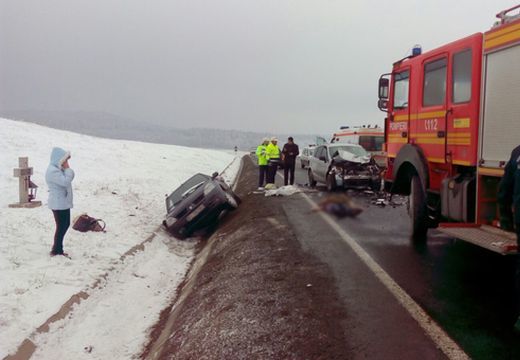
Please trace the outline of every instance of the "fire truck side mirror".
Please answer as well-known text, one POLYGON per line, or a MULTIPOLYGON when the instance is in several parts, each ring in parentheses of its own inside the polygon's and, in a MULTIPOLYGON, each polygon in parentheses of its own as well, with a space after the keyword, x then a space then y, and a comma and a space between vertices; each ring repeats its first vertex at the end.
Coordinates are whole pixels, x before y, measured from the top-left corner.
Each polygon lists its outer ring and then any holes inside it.
POLYGON ((383 111, 386 111, 388 107, 388 100, 383 99, 379 99, 378 102, 378 108, 383 111))
POLYGON ((379 99, 388 99, 389 95, 389 79, 385 77, 380 77, 379 82, 379 99))

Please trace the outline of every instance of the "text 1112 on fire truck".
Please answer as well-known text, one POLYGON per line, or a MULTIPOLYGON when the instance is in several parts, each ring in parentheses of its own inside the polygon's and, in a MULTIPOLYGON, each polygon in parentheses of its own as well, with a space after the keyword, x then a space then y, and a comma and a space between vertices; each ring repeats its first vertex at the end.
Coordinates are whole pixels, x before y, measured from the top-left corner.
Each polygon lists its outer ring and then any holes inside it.
POLYGON ((388 160, 386 179, 393 193, 408 195, 413 238, 419 241, 425 239, 428 227, 436 227, 452 236, 502 254, 517 253, 515 234, 500 229, 497 199, 498 186, 511 152, 520 142, 520 18, 518 6, 497 14, 499 20, 489 31, 471 35, 422 54, 415 49, 412 55, 394 63, 391 73, 382 75, 379 81, 379 108, 387 113, 385 121, 385 141, 388 160))

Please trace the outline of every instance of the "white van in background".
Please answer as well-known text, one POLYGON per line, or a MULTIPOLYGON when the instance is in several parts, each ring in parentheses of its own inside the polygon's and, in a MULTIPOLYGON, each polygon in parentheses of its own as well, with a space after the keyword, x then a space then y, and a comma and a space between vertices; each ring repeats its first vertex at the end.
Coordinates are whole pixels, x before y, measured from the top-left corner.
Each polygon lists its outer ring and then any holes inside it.
POLYGON ((302 150, 299 156, 300 160, 301 168, 304 169, 305 167, 309 167, 310 162, 310 158, 314 155, 315 146, 313 145, 309 145, 302 150))

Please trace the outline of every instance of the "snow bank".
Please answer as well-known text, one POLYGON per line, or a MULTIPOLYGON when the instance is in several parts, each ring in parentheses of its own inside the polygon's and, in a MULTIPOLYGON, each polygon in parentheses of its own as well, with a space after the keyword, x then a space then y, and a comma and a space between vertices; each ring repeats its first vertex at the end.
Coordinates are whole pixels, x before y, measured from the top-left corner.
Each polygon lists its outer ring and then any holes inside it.
MULTIPOLYGON (((103 303, 103 295, 92 296, 76 308, 69 325, 84 329, 76 333, 80 338, 65 345, 70 357, 74 352, 72 348, 93 358, 112 357, 110 352, 99 352, 105 348, 115 348, 128 344, 119 354, 132 354, 145 340, 146 329, 154 322, 162 308, 174 295, 172 291, 183 278, 193 254, 189 242, 173 248, 171 244, 179 243, 163 234, 152 243, 147 244, 144 252, 122 262, 120 258, 125 252, 151 235, 161 222, 165 212, 164 197, 195 172, 210 173, 226 168, 235 158, 234 153, 136 142, 104 139, 47 128, 32 124, 0 119, 0 358, 15 351, 18 345, 53 314, 74 294, 87 288, 104 274, 112 270, 106 281, 112 278, 116 281, 104 290, 120 296, 121 304, 103 303), (52 213, 46 206, 47 192, 44 176, 52 146, 59 146, 72 152, 70 164, 77 175, 73 183, 74 199, 72 218, 84 212, 103 219, 107 223, 106 233, 79 233, 70 229, 64 240, 64 248, 73 258, 49 257, 54 228, 52 213), (19 156, 29 156, 29 165, 34 168, 33 181, 39 186, 37 200, 43 200, 43 207, 32 209, 10 209, 7 205, 18 201, 18 180, 13 177, 13 168, 17 168, 19 156), (129 327, 115 332, 112 326, 101 326, 112 321, 117 326, 123 325, 129 327), (115 322, 114 316, 122 317, 121 322, 115 322), (136 324, 136 314, 141 321, 136 324)), ((40 358, 52 357, 52 351, 45 356, 45 344, 63 344, 66 338, 74 335, 60 335, 60 328, 65 327, 64 320, 52 327, 50 332, 35 342, 41 341, 40 358)), ((233 178, 238 170, 238 161, 233 161, 226 177, 233 178)))

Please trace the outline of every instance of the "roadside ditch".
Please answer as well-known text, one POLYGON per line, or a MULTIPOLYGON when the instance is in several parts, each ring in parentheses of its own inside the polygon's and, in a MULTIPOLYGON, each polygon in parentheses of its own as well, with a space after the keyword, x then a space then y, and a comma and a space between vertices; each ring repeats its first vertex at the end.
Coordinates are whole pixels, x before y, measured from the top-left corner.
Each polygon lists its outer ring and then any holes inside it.
POLYGON ((290 226, 282 207, 284 198, 266 197, 253 191, 257 185, 257 168, 248 157, 244 157, 236 191, 243 201, 240 207, 227 215, 213 235, 208 238, 179 289, 177 299, 163 312, 151 335, 151 340, 141 355, 143 359, 206 359, 223 358, 246 359, 300 359, 304 358, 323 359, 347 359, 351 353, 341 323, 347 316, 339 299, 331 270, 314 256, 303 251, 290 226))

